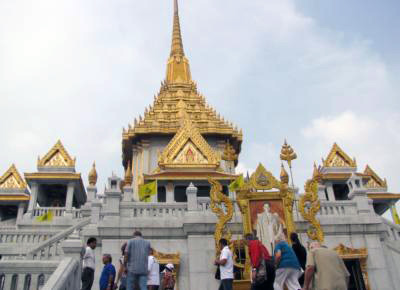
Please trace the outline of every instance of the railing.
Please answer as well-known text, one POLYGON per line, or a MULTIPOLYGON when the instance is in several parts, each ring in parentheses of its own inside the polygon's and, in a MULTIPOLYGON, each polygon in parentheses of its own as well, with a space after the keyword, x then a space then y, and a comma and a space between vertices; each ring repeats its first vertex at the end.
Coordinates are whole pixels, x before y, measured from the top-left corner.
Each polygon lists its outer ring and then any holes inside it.
POLYGON ((63 259, 60 263, 57 268, 48 280, 43 289, 60 290, 80 289, 80 276, 81 278, 80 271, 79 262, 75 259, 69 257, 63 259))
POLYGON ((36 217, 42 216, 50 211, 52 211, 53 216, 58 217, 63 217, 65 214, 65 207, 38 207, 40 208, 35 208, 33 211, 33 216, 36 217))
POLYGON ((13 230, 14 231, 7 230, 3 230, 3 228, 0 232, 0 244, 5 243, 28 243, 30 244, 35 243, 39 243, 44 241, 51 237, 54 233, 55 232, 41 232, 35 231, 13 230))
POLYGON ((350 201, 321 201, 321 206, 320 210, 317 214, 317 216, 337 216, 352 215, 356 215, 357 213, 357 206, 356 202, 350 201))
POLYGON ((206 212, 210 211, 211 213, 210 204, 210 198, 208 197, 198 197, 198 209, 201 211, 206 212))
POLYGON ((131 217, 162 217, 160 218, 169 217, 183 217, 183 216, 187 210, 187 203, 132 203, 131 217))
POLYGON ((386 228, 386 229, 388 240, 395 241, 400 241, 400 225, 395 224, 392 222, 382 217, 382 220, 386 228))
POLYGON ((78 219, 83 217, 82 214, 81 209, 74 209, 76 208, 72 209, 72 214, 74 219, 78 219))
POLYGON ((67 229, 55 235, 49 239, 40 244, 31 250, 27 254, 27 259, 36 259, 40 260, 44 259, 48 259, 55 256, 60 256, 62 253, 60 246, 63 241, 68 238, 68 236, 75 232, 79 235, 82 228, 90 223, 90 218, 86 218, 75 225, 70 227, 67 229))
POLYGON ((4 285, 2 289, 45 289, 41 287, 43 287, 46 281, 49 277, 57 268, 59 261, 30 261, 12 260, 14 261, 7 260, 3 261, 3 259, 0 263, 0 283, 4 285))

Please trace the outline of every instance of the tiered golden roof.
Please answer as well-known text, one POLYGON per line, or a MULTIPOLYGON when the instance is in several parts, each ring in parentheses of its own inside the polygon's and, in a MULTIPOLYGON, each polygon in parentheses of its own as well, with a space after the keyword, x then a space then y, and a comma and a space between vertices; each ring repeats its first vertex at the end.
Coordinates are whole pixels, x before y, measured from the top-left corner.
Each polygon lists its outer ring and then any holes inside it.
POLYGON ((370 178, 365 186, 367 188, 376 189, 378 188, 387 189, 387 183, 386 179, 383 179, 381 178, 367 165, 364 171, 364 174, 369 176, 372 178, 370 178))
POLYGON ((27 185, 23 178, 22 178, 14 164, 13 163, 10 167, 3 175, 0 179, 0 189, 10 189, 25 190, 27 187, 27 185))
POLYGON ((72 159, 64 147, 60 140, 59 139, 56 143, 50 150, 43 158, 38 157, 37 167, 74 167, 75 165, 75 159, 72 159))
POLYGON ((182 100, 186 105, 186 112, 201 134, 216 135, 224 135, 229 138, 237 153, 240 153, 242 138, 242 131, 216 113, 214 109, 207 104, 205 98, 197 90, 197 85, 191 78, 189 62, 184 54, 179 18, 177 0, 174 0, 174 6, 173 29, 171 51, 167 66, 167 72, 166 79, 161 85, 160 91, 154 98, 153 104, 146 108, 143 118, 135 119, 133 123, 128 125, 128 129, 123 129, 123 162, 125 169, 131 157, 132 144, 136 142, 139 136, 155 134, 163 134, 168 135, 175 134, 180 128, 178 103, 182 100))
POLYGON ((323 166, 328 167, 357 167, 355 159, 351 159, 337 144, 335 142, 326 160, 323 160, 323 166))

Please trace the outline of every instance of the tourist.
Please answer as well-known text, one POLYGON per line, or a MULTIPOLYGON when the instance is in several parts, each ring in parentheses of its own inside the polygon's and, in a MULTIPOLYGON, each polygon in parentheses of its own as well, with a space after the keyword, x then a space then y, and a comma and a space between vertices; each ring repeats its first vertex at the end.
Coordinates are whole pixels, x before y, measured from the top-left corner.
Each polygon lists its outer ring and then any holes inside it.
POLYGON ((127 284, 126 286, 127 275, 127 271, 124 260, 124 255, 127 244, 126 242, 122 245, 121 249, 122 255, 119 260, 119 264, 120 264, 115 285, 118 285, 120 282, 119 289, 120 290, 126 290, 127 284))
POLYGON ((221 252, 220 255, 219 259, 216 259, 215 264, 220 266, 220 280, 221 278, 219 290, 232 290, 233 288, 233 277, 234 279, 233 270, 233 256, 231 251, 228 246, 228 243, 226 239, 220 239, 219 244, 221 252))
POLYGON ((90 237, 87 241, 87 246, 84 253, 83 257, 82 274, 81 281, 82 279, 82 290, 91 290, 93 283, 94 279, 95 265, 95 255, 94 250, 96 247, 97 242, 96 238, 92 237, 90 237))
POLYGON ((338 254, 334 251, 322 246, 317 242, 312 242, 310 245, 311 250, 308 255, 305 276, 305 280, 303 290, 307 290, 311 289, 318 290, 346 290, 349 280, 350 275, 343 261, 338 254), (312 279, 314 281, 312 289, 310 286, 312 279))
POLYGON ((175 286, 175 279, 173 275, 174 267, 174 265, 170 263, 168 263, 165 267, 164 271, 163 272, 163 277, 161 285, 163 290, 173 290, 175 286))
POLYGON ((103 261, 104 266, 101 274, 99 283, 100 285, 100 290, 113 290, 114 288, 114 282, 116 274, 116 271, 114 266, 112 263, 112 258, 110 254, 104 254, 102 259, 103 261))
POLYGON ((276 274, 274 286, 274 290, 283 290, 284 285, 286 284, 288 290, 299 290, 301 287, 298 280, 301 274, 301 268, 297 258, 293 250, 286 241, 286 238, 284 234, 278 236, 276 241, 274 257, 276 268, 276 274))
MULTIPOLYGON (((301 243, 299 239, 298 234, 294 232, 292 232, 290 236, 290 238, 292 242, 292 248, 296 255, 300 264, 300 265, 304 272, 305 270, 305 268, 307 256, 307 252, 305 248, 301 243)), ((302 287, 304 283, 304 275, 301 275, 300 279, 299 277, 299 282, 302 287)))
POLYGON ((148 258, 148 273, 149 271, 147 283, 148 289, 149 290, 158 290, 160 283, 160 268, 159 264, 157 260, 154 256, 154 249, 150 247, 150 254, 148 258))
POLYGON ((128 271, 127 278, 127 289, 132 290, 135 284, 139 284, 139 290, 147 290, 148 261, 148 258, 150 250, 150 242, 142 238, 142 233, 139 231, 135 231, 133 239, 129 240, 126 247, 124 259, 128 271))
POLYGON ((258 240, 251 234, 247 234, 245 237, 245 243, 247 244, 249 251, 250 260, 252 268, 252 277, 251 275, 252 285, 251 290, 274 290, 273 286, 275 278, 275 271, 272 259, 266 247, 258 240), (262 259, 264 259, 265 271, 265 281, 259 284, 256 281, 256 274, 261 264, 262 259))

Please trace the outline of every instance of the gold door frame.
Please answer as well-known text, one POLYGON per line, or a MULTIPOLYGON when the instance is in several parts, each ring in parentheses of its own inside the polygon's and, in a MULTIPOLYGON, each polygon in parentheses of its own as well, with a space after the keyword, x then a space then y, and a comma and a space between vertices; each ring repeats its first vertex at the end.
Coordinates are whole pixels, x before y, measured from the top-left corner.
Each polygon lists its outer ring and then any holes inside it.
POLYGON ((176 284, 175 289, 177 290, 179 289, 178 284, 179 286, 179 280, 180 260, 180 253, 178 252, 174 254, 168 253, 164 253, 154 250, 154 256, 160 264, 161 264, 165 265, 169 263, 173 264, 175 268, 173 274, 175 278, 176 284))

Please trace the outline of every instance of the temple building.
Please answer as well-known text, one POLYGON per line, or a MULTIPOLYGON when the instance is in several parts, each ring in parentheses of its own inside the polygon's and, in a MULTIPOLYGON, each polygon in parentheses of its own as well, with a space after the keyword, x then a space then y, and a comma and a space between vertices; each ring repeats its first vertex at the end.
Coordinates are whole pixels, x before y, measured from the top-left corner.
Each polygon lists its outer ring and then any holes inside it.
POLYGON ((242 130, 225 119, 210 106, 193 81, 188 58, 185 56, 178 9, 178 0, 174 0, 172 40, 165 78, 151 105, 122 132, 122 164, 125 176, 110 175, 104 189, 98 189, 96 164, 84 170, 89 172, 87 182, 83 181, 74 160, 60 140, 42 157, 37 158, 37 171, 21 175, 14 164, 0 177, 0 289, 80 289, 82 248, 89 237, 97 238, 95 282, 93 289, 98 289, 98 280, 102 269, 101 256, 105 253, 111 254, 114 261, 119 261, 121 244, 131 238, 134 230, 140 230, 145 238, 150 241, 162 269, 168 262, 175 265, 176 289, 185 290, 217 289, 218 283, 214 278, 216 268, 213 263, 218 251, 216 244, 221 237, 227 238, 234 255, 235 290, 250 289, 250 264, 243 238, 246 233, 253 233, 272 251, 277 235, 298 232, 303 242, 318 241, 339 253, 351 274, 349 289, 366 290, 393 290, 400 284, 400 222, 395 207, 400 195, 389 191, 386 180, 382 178, 369 166, 360 171, 355 160, 335 143, 320 165, 314 164, 303 190, 293 187, 288 170, 298 155, 285 140, 280 155, 282 165, 277 177, 260 163, 255 172, 245 178, 236 172, 243 139, 242 130), (142 193, 145 187, 155 183, 155 189, 144 199, 142 193), (388 210, 392 211, 394 223, 381 216, 388 210), (263 227, 271 231, 269 235, 260 234, 263 227))

